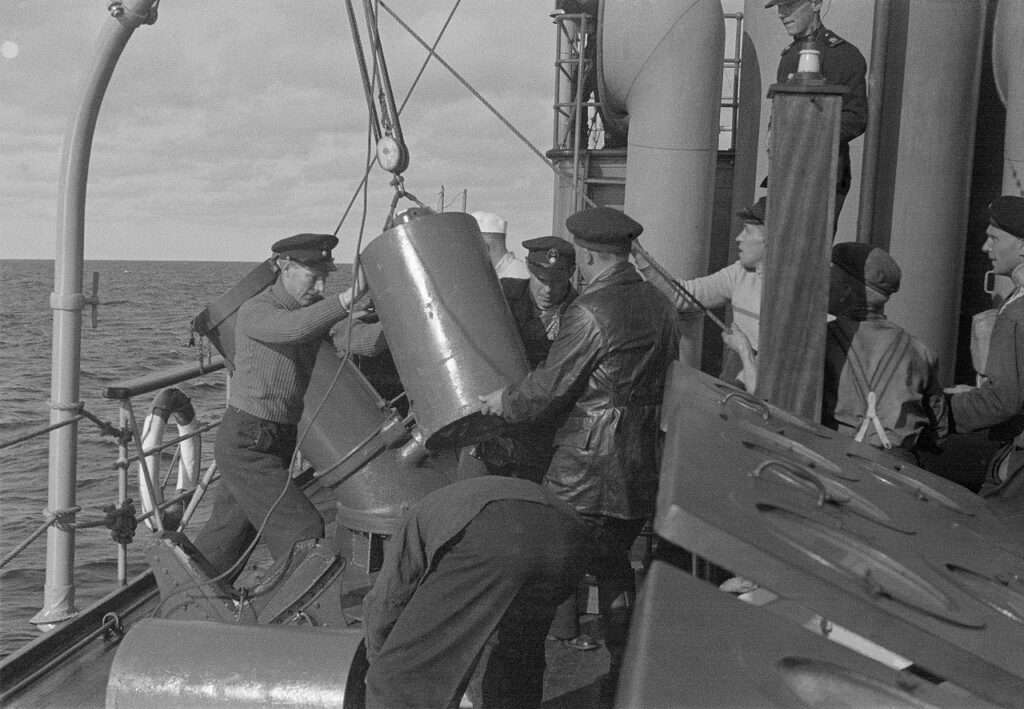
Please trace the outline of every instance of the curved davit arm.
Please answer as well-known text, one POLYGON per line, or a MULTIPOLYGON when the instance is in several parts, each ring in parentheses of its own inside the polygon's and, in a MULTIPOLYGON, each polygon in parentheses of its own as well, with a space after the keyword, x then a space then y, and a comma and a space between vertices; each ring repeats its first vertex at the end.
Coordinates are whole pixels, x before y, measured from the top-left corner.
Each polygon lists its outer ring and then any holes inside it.
POLYGON ((1024 73, 1021 69, 1024 64, 1024 0, 1001 0, 997 7, 993 38, 993 67, 997 88, 1006 108, 1004 159, 1003 193, 1024 196, 1024 73))
MULTIPOLYGON (((628 145, 624 210, 645 226, 641 240, 646 249, 674 275, 683 279, 706 273, 719 129, 724 38, 724 21, 720 0, 604 0, 601 9, 600 64, 601 100, 614 122, 628 120, 628 145)), ((681 353, 686 360, 699 356, 699 323, 688 333, 681 353)))
MULTIPOLYGON (((67 128, 64 141, 58 200, 58 228, 54 271, 54 292, 50 295, 53 318, 51 401, 51 424, 61 424, 73 418, 79 393, 82 312, 85 302, 82 292, 84 245, 85 197, 92 141, 101 103, 118 59, 135 29, 141 24, 154 21, 156 0, 127 0, 108 3, 112 18, 105 24, 97 44, 94 63, 83 84, 78 108, 67 128)), ((44 586, 44 606, 31 621, 42 626, 61 621, 75 615, 73 574, 74 558, 74 529, 52 526, 48 529, 46 579, 44 586)), ((75 506, 77 426, 73 424, 51 431, 49 449, 48 510, 67 510, 75 506)))

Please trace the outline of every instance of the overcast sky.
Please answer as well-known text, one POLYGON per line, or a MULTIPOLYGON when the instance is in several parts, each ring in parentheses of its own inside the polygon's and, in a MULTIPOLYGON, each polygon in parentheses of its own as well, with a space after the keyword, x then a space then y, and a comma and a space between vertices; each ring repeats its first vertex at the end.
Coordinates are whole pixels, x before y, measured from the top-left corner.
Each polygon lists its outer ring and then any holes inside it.
MULTIPOLYGON (((333 232, 361 177, 366 148, 366 110, 343 0, 306 0, 300 3, 265 0, 162 0, 157 24, 137 28, 118 64, 102 107, 92 155, 87 206, 85 256, 92 259, 261 260, 274 240, 301 231, 333 232)), ((0 258, 53 258, 55 248, 58 177, 64 129, 77 104, 80 82, 93 60, 93 46, 107 17, 107 0, 0 0, 0 258)), ((444 186, 449 203, 467 188, 469 209, 495 210, 508 218, 510 246, 551 231, 552 174, 549 168, 511 133, 441 66, 432 62, 416 88, 401 121, 411 153, 405 188, 434 207, 444 186)), ((437 51, 543 152, 551 146, 554 29, 548 13, 553 1, 463 0, 437 51)), ((382 38, 398 101, 405 95, 426 53, 389 15, 382 14, 382 38)), ((454 1, 389 0, 388 4, 428 42, 437 35, 454 1)), ((377 168, 371 174, 366 239, 379 233, 391 198, 390 175, 377 168)), ((359 202, 340 232, 339 260, 350 261, 362 211, 359 202)))

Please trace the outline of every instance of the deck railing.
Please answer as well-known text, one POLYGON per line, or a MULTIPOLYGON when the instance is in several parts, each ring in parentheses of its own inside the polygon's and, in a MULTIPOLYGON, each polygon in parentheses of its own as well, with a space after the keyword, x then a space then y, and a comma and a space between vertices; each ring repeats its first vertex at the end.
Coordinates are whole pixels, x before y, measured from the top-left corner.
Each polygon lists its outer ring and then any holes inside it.
POLYGON ((192 517, 205 492, 216 476, 216 464, 211 464, 203 472, 195 488, 165 499, 148 511, 138 514, 129 497, 129 470, 135 464, 139 464, 149 487, 149 500, 159 500, 162 496, 158 492, 164 485, 147 466, 147 459, 168 449, 176 448, 168 469, 173 469, 178 460, 180 444, 216 428, 220 421, 202 425, 185 435, 180 435, 145 449, 134 407, 134 398, 156 392, 168 387, 198 379, 223 370, 225 366, 223 358, 217 355, 194 363, 160 370, 143 376, 107 385, 103 391, 103 398, 119 401, 119 420, 117 426, 105 421, 80 404, 71 418, 55 424, 36 427, 0 443, 2 449, 29 442, 54 430, 86 420, 94 423, 100 435, 116 437, 117 443, 117 492, 115 502, 102 508, 103 515, 79 519, 80 506, 57 510, 44 510, 44 521, 0 560, 0 569, 6 566, 28 548, 53 525, 68 530, 95 528, 109 528, 117 544, 117 585, 122 586, 127 583, 127 548, 138 524, 151 519, 156 529, 164 529, 163 511, 179 503, 188 503, 176 528, 184 529, 192 517))

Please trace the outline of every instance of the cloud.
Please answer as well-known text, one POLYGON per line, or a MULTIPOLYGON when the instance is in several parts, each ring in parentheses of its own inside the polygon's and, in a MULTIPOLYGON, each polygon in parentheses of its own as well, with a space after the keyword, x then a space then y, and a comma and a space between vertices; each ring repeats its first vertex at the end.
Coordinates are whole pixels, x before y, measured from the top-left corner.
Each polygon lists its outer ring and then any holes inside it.
MULTIPOLYGON (((301 4, 180 0, 161 4, 157 24, 138 28, 125 50, 110 83, 96 127, 86 211, 87 258, 259 260, 273 240, 294 231, 334 229, 363 173, 367 136, 367 112, 343 4, 333 0, 310 0, 301 4)), ((0 11, 1 40, 18 42, 18 57, 0 62, 0 141, 5 146, 0 168, 0 237, 5 257, 52 258, 63 131, 76 108, 81 81, 92 62, 96 37, 108 20, 102 0, 65 0, 55 3, 4 3, 0 11)), ((507 214, 522 239, 550 230, 551 171, 436 62, 430 62, 401 120, 413 155, 406 177, 407 189, 435 207, 442 184, 451 195, 468 188, 471 208, 487 208, 507 214)), ((549 148, 554 30, 543 3, 508 4, 490 0, 464 1, 437 50, 542 150, 549 148)), ((427 53, 384 13, 380 28, 397 100, 402 101, 427 53)), ((451 5, 413 0, 394 0, 390 6, 430 43, 434 40, 451 5)), ((371 238, 382 224, 393 194, 389 175, 377 169, 371 174, 367 229, 371 238)), ((362 210, 359 200, 341 231, 342 249, 354 246, 362 210)))

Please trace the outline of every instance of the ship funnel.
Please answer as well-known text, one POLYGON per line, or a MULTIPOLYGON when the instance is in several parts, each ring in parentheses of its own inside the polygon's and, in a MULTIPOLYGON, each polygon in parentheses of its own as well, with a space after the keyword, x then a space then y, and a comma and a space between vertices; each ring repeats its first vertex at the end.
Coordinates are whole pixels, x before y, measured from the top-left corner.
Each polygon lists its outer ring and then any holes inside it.
MULTIPOLYGON (((602 3, 600 50, 600 90, 604 111, 613 123, 628 119, 628 144, 624 211, 645 226, 641 239, 645 248, 676 277, 686 278, 704 274, 707 270, 718 141, 724 35, 724 19, 720 2, 707 0, 623 0, 602 3)), ((699 325, 685 333, 680 355, 691 361, 699 354, 699 325)))
POLYGON ((360 257, 392 355, 418 426, 430 449, 476 443, 492 435, 502 423, 498 418, 479 414, 479 396, 518 381, 529 372, 521 340, 484 246, 476 221, 467 213, 417 214, 387 230, 367 245, 360 257))

